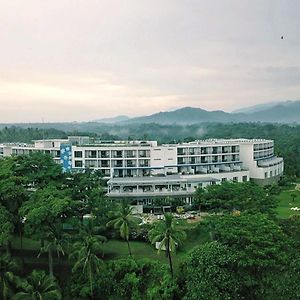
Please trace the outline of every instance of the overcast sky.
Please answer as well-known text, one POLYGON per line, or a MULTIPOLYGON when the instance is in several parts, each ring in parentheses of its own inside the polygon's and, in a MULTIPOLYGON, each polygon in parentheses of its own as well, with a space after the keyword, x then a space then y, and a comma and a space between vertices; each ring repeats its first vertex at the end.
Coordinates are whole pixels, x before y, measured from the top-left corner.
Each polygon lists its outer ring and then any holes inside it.
POLYGON ((284 0, 138 0, 0 0, 0 122, 40 122, 42 118, 46 121, 84 121, 124 114, 131 116, 144 115, 186 106, 200 107, 205 109, 230 111, 245 106, 274 101, 300 99, 300 0, 284 0))

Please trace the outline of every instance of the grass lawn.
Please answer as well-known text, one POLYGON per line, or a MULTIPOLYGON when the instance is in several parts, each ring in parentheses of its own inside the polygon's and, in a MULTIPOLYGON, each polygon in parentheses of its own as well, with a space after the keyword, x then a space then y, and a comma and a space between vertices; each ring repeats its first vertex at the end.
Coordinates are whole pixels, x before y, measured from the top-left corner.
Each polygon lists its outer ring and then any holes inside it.
MULTIPOLYGON (((183 229, 187 230, 187 238, 181 247, 173 256, 174 268, 177 269, 180 263, 188 253, 192 249, 196 246, 209 240, 209 234, 203 230, 193 230, 197 224, 189 224, 184 220, 179 220, 178 225, 183 229)), ((20 251, 21 247, 20 238, 16 235, 12 240, 12 247, 16 255, 25 259, 25 263, 31 265, 37 264, 44 265, 45 270, 48 265, 47 253, 43 253, 39 259, 37 257, 40 249, 40 242, 27 238, 23 238, 23 250, 20 251)), ((138 241, 130 241, 130 244, 133 255, 136 259, 147 258, 160 261, 162 263, 169 264, 164 251, 159 252, 149 243, 138 241)), ((129 256, 127 242, 120 240, 110 240, 103 245, 104 253, 104 260, 108 260, 122 258, 126 258, 129 256)), ((58 264, 57 258, 54 258, 54 264, 58 264)), ((60 260, 59 264, 65 264, 64 260, 60 260)))
POLYGON ((292 215, 300 215, 300 211, 295 211, 291 210, 292 207, 296 207, 300 208, 300 191, 295 192, 297 191, 290 189, 289 190, 285 190, 281 192, 278 196, 276 196, 279 200, 279 204, 277 209, 276 210, 278 214, 279 218, 287 218, 292 215), (297 193, 297 197, 295 199, 293 203, 291 194, 296 192, 297 193))
MULTIPOLYGON (((173 259, 175 268, 179 266, 180 262, 182 262, 187 253, 195 247, 209 240, 209 235, 206 231, 202 230, 198 232, 194 230, 189 230, 187 233, 187 238, 184 242, 180 249, 173 255, 173 259)), ((158 255, 158 252, 152 244, 139 241, 131 241, 130 244, 133 256, 138 259, 147 258, 160 261, 160 262, 168 264, 168 261, 163 250, 158 255)), ((123 241, 119 240, 109 240, 104 246, 105 259, 125 258, 129 256, 128 251, 127 243, 123 241)), ((178 221, 182 224, 179 226, 185 229, 190 229, 194 228, 196 224, 189 224, 184 221, 178 221)))

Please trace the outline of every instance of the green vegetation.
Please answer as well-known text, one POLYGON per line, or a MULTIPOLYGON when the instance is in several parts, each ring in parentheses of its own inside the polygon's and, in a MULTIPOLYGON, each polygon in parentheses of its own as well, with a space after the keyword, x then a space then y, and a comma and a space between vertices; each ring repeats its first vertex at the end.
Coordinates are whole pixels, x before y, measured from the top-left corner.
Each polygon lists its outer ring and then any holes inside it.
POLYGON ((176 252, 176 247, 180 245, 185 240, 186 236, 185 232, 177 227, 175 223, 173 215, 170 213, 166 213, 164 216, 164 220, 155 224, 153 228, 149 232, 149 238, 152 244, 156 244, 158 241, 159 245, 158 247, 159 253, 162 249, 166 251, 166 255, 169 261, 170 271, 173 278, 174 273, 173 271, 172 252, 176 252))
MULTIPOLYGON (((104 197, 102 178, 98 172, 72 173, 64 174, 48 155, 34 154, 30 156, 7 157, 0 161, 0 299, 105 299, 109 300, 128 299, 289 299, 299 299, 300 261, 299 251, 300 241, 300 213, 289 208, 299 206, 299 191, 286 180, 277 185, 263 188, 251 183, 225 183, 198 190, 194 209, 207 212, 208 216, 199 220, 183 220, 175 218, 172 214, 166 214, 164 219, 147 225, 139 225, 125 200, 120 206, 104 197), (151 243, 161 242, 159 254, 151 243)), ((169 199, 176 206, 181 204, 169 199)))
POLYGON ((293 215, 300 215, 300 191, 296 191, 293 189, 288 188, 287 190, 283 190, 280 194, 276 196, 279 202, 278 206, 276 210, 277 213, 280 218, 287 218, 293 215), (299 210, 293 210, 290 208, 297 208, 298 206, 299 210))

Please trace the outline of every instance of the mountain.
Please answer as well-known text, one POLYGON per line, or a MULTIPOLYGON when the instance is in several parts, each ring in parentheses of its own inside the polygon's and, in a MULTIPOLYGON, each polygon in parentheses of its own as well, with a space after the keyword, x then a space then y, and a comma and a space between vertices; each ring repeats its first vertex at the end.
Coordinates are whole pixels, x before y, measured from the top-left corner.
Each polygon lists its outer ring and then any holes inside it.
POLYGON ((244 108, 231 113, 228 113, 221 110, 209 111, 200 108, 186 107, 170 111, 161 112, 146 116, 130 118, 126 116, 118 116, 114 118, 108 118, 95 121, 101 123, 124 125, 133 124, 155 123, 163 125, 177 124, 180 125, 187 125, 205 122, 217 122, 221 123, 234 122, 259 122, 282 123, 300 123, 300 101, 284 101, 280 102, 273 102, 244 108))
POLYGON ((180 124, 184 125, 205 122, 230 122, 235 121, 239 114, 233 115, 220 110, 216 111, 207 111, 203 109, 199 108, 187 107, 186 107, 172 111, 162 112, 157 113, 147 116, 133 118, 121 123, 131 124, 136 123, 147 123, 170 124, 180 124))
POLYGON ((109 124, 107 123, 115 123, 129 120, 130 118, 128 116, 124 115, 120 115, 115 117, 109 118, 105 118, 92 121, 94 122, 105 123, 109 124))
POLYGON ((300 123, 300 101, 287 101, 279 104, 266 109, 254 112, 245 116, 245 120, 252 121, 270 122, 275 123, 300 123))
POLYGON ((281 103, 282 102, 268 102, 270 103, 259 104, 247 107, 245 107, 232 111, 232 113, 244 113, 248 114, 263 110, 265 110, 273 107, 281 103))
POLYGON ((244 113, 249 114, 257 112, 264 110, 270 109, 278 105, 288 105, 296 101, 278 101, 276 102, 271 102, 260 104, 255 105, 247 107, 242 108, 232 111, 232 113, 244 113))

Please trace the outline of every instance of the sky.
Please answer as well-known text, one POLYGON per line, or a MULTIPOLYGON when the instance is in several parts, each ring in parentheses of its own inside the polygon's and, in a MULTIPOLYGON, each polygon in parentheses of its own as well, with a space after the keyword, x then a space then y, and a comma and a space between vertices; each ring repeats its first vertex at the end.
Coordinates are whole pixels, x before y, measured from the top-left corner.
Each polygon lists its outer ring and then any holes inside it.
POLYGON ((119 115, 140 116, 187 106, 198 107, 205 109, 230 111, 247 106, 275 101, 300 100, 300 0, 294 0, 142 0, 25 0, 0 0, 0 123, 15 122, 42 122, 86 121, 119 115))

